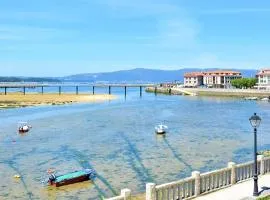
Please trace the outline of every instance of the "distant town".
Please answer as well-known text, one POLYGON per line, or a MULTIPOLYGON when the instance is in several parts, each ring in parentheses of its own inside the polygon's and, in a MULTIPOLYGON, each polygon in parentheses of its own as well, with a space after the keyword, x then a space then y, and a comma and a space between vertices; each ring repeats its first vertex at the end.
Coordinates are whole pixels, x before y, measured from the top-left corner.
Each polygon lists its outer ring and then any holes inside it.
POLYGON ((241 72, 228 70, 218 70, 202 72, 193 72, 185 73, 184 76, 184 87, 189 87, 196 88, 200 87, 213 88, 231 88, 239 86, 237 85, 240 80, 244 80, 247 82, 251 82, 250 86, 248 83, 246 88, 268 89, 270 89, 270 69, 263 69, 258 72, 254 78, 246 78, 242 76, 241 72))

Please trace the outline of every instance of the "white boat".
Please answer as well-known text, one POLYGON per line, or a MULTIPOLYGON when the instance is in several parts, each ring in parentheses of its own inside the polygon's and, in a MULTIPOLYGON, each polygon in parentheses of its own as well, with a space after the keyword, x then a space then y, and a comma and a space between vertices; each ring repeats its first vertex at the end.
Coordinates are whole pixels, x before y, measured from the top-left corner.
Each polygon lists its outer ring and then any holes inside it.
POLYGON ((262 97, 261 101, 270 101, 270 99, 267 97, 263 98, 262 97))
POLYGON ((156 126, 155 127, 155 132, 158 134, 165 134, 167 131, 168 127, 166 125, 160 124, 156 126))
POLYGON ((246 97, 243 99, 248 100, 258 100, 258 97, 246 97))
POLYGON ((18 125, 18 132, 21 133, 25 133, 29 131, 32 127, 31 125, 30 125, 26 122, 19 122, 18 125))

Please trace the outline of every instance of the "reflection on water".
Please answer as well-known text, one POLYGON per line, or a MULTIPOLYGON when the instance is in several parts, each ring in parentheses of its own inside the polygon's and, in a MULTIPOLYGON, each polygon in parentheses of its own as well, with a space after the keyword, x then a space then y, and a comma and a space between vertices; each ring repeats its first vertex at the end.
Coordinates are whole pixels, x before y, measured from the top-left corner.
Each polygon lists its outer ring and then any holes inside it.
POLYGON ((229 98, 216 98, 172 96, 145 94, 140 99, 138 91, 132 91, 127 97, 126 102, 122 96, 119 100, 100 104, 77 104, 66 106, 14 109, 15 110, 1 110, 0 116, 3 123, 0 132, 0 199, 99 199, 116 195, 123 188, 129 188, 136 194, 144 191, 146 182, 154 182, 158 184, 178 179, 190 175, 193 170, 205 171, 226 166, 228 161, 243 162, 252 159, 252 154, 248 153, 252 150, 253 135, 248 119, 253 112, 257 112, 263 119, 262 124, 258 131, 259 149, 269 148, 270 134, 265 134, 265 130, 269 130, 270 104, 259 104, 255 102, 229 98), (56 188, 43 184, 48 175, 46 171, 50 168, 55 168, 58 175, 84 168, 93 168, 97 173, 96 179, 90 181, 56 188), (24 135, 19 135, 16 131, 17 121, 30 121, 33 128, 30 132, 24 135), (155 135, 154 126, 164 120, 170 131, 165 135, 155 135), (15 174, 20 175, 20 179, 13 178, 15 174))

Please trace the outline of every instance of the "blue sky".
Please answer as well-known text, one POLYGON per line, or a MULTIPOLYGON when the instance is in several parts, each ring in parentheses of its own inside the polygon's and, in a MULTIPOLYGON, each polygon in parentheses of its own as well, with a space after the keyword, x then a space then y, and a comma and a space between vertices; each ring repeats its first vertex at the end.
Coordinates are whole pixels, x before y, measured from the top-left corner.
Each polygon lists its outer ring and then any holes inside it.
POLYGON ((28 0, 1 0, 0 5, 0 61, 1 75, 46 76, 58 76, 90 72, 99 72, 121 70, 136 68, 169 69, 178 69, 186 67, 192 67, 209 68, 213 67, 258 69, 269 65, 270 59, 269 55, 270 49, 270 1, 265 0, 171 0, 28 0))

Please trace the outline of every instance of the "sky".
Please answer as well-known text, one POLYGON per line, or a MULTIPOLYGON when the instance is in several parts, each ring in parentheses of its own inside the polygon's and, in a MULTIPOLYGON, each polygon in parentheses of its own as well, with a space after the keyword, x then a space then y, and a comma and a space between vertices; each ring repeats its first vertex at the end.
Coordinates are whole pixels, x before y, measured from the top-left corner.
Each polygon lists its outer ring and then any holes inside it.
POLYGON ((185 68, 217 68, 258 69, 270 66, 270 0, 264 0, 135 0, 4 0, 0 0, 0 76, 62 76, 83 73, 92 73, 131 69, 136 68, 166 69, 170 70, 185 68))

